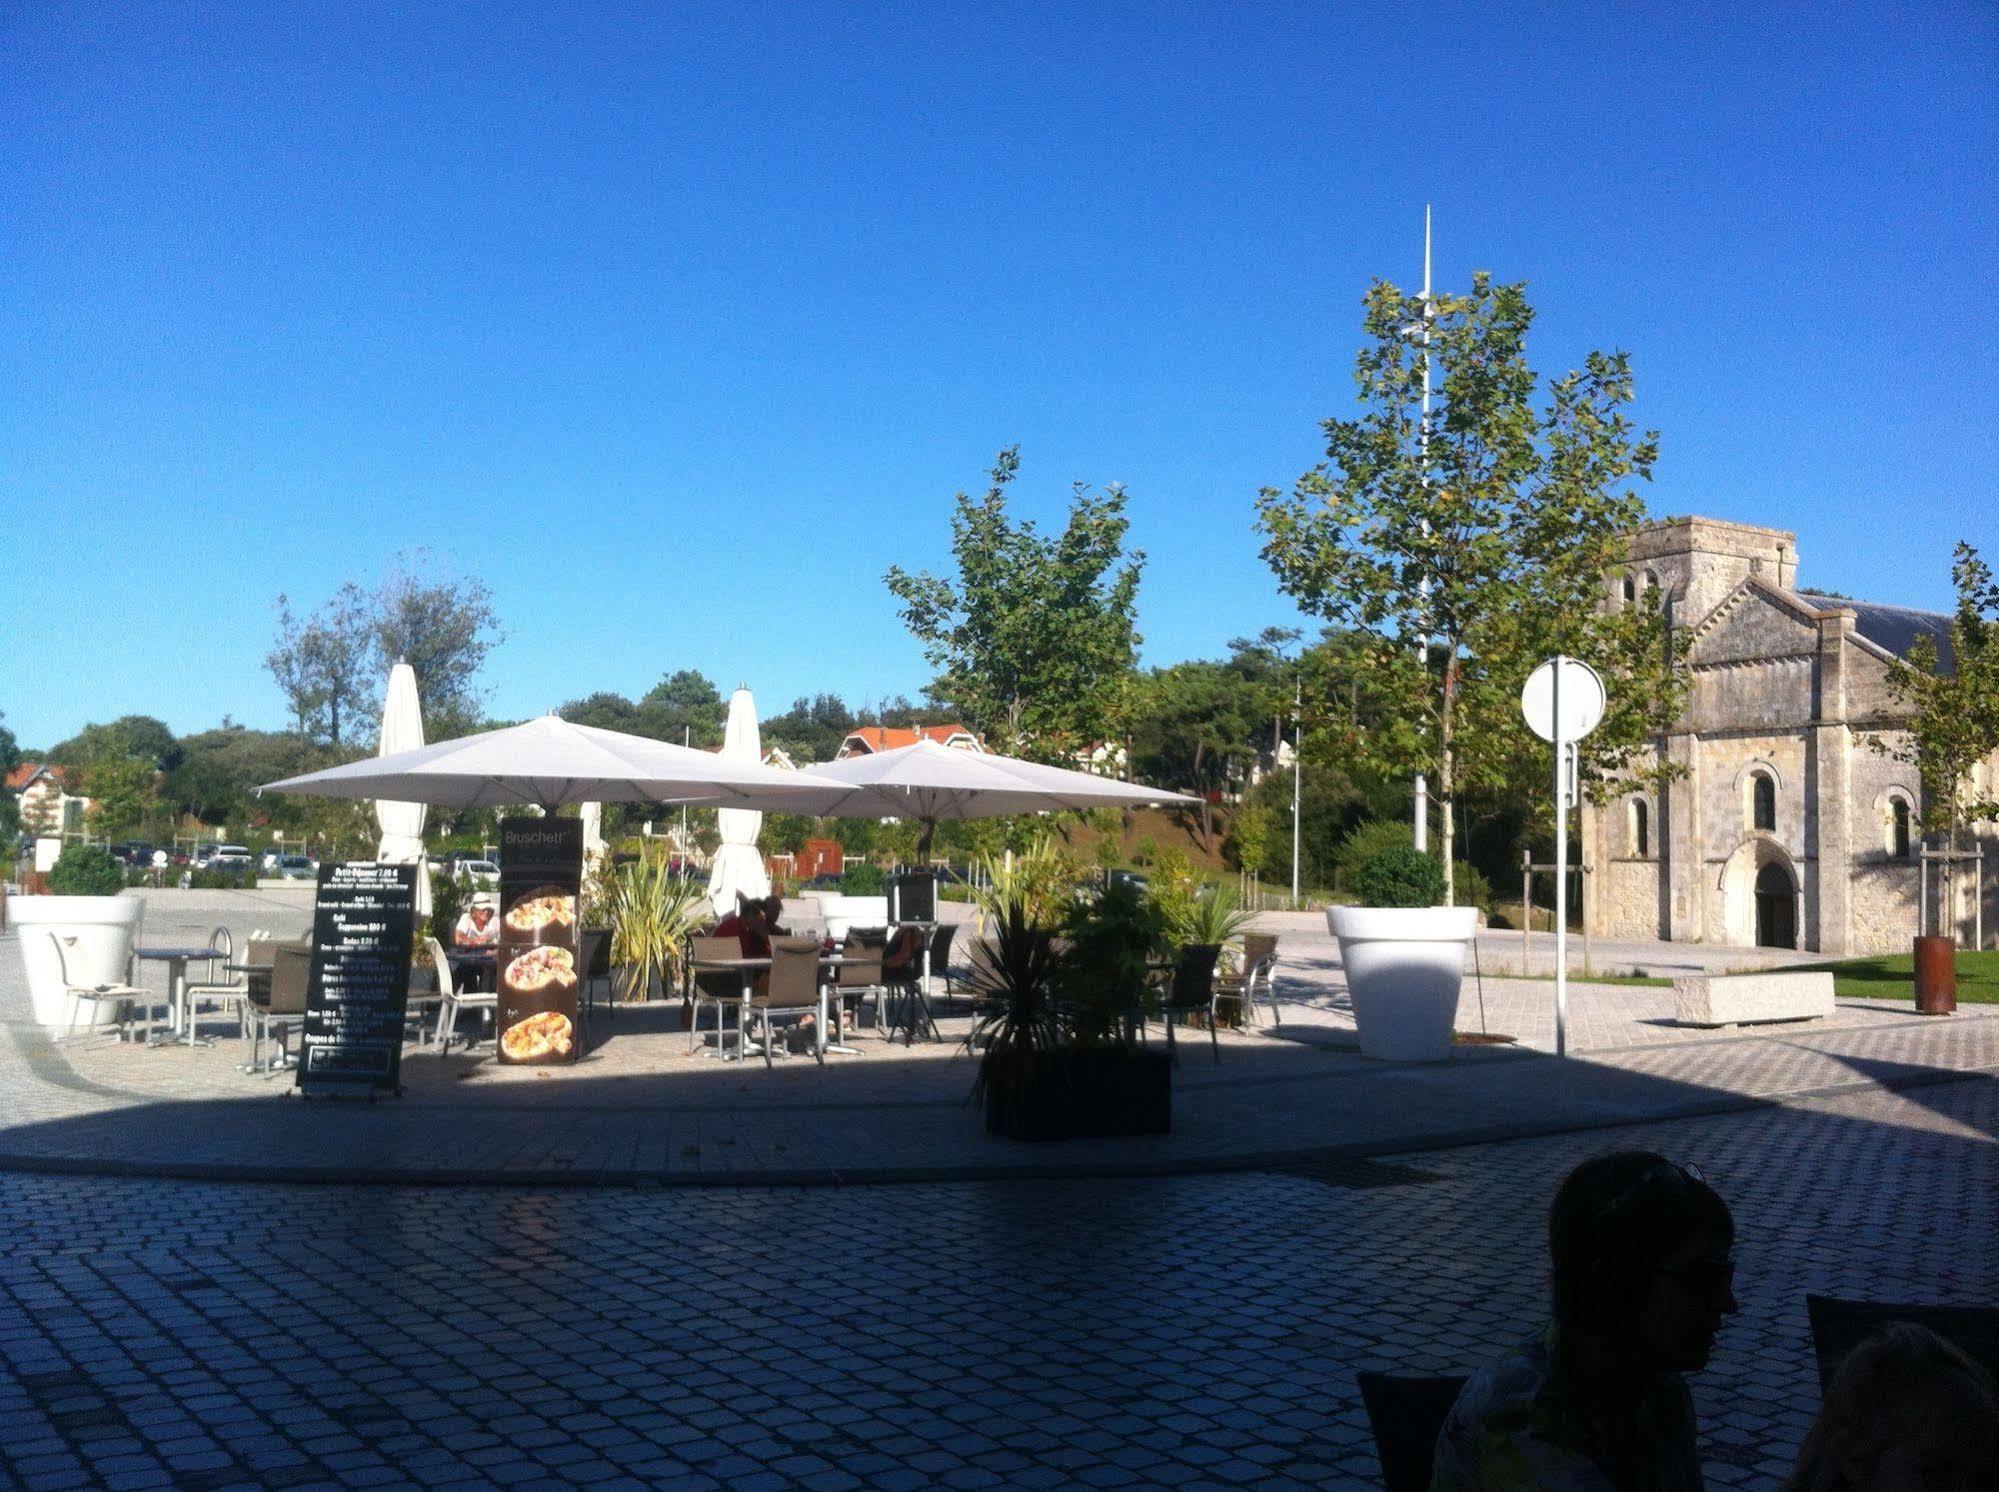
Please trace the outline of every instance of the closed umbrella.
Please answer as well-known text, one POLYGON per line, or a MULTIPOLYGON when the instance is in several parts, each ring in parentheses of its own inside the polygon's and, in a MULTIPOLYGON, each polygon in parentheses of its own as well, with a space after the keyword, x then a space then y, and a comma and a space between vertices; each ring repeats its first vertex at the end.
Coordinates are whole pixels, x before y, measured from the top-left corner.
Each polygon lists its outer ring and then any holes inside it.
MULTIPOLYGON (((770 893, 770 880, 756 845, 762 822, 762 812, 752 809, 725 807, 718 810, 719 847, 711 867, 709 898, 717 913, 725 916, 739 897, 762 899, 770 893)), ((760 732, 750 690, 740 685, 731 696, 720 757, 732 763, 755 766, 761 763, 760 732)))
MULTIPOLYGON (((415 908, 419 919, 431 911, 431 892, 423 835, 428 812, 423 802, 376 799, 375 812, 381 832, 377 856, 378 863, 416 865, 415 908)), ((378 758, 422 748, 425 742, 414 670, 407 662, 398 661, 390 671, 379 736, 378 758)))

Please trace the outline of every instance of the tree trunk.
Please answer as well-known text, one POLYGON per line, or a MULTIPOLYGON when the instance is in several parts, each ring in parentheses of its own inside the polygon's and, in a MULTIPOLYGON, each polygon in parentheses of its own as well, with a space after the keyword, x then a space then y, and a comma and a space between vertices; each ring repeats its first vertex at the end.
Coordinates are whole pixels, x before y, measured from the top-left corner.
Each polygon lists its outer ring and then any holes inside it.
POLYGON ((1454 702, 1458 665, 1455 646, 1446 661, 1440 722, 1440 753, 1439 792, 1441 813, 1440 838, 1443 859, 1444 899, 1446 907, 1455 905, 1455 842, 1454 702))

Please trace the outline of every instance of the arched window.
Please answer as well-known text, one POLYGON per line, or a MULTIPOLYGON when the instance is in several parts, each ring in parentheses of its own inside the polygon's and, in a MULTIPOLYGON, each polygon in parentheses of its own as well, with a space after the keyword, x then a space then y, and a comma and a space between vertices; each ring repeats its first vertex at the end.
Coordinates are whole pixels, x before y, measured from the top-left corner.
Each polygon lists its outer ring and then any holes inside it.
POLYGON ((1636 798, 1631 801, 1631 842, 1634 855, 1640 859, 1649 857, 1649 806, 1643 798, 1636 798))
POLYGON ((1911 808, 1907 799, 1897 796, 1890 802, 1889 853, 1893 858, 1905 860, 1911 857, 1911 808))
POLYGON ((1636 599, 1636 583, 1634 577, 1627 574, 1624 578, 1622 584, 1622 595, 1624 604, 1628 607, 1634 604, 1636 599))
POLYGON ((1764 831, 1774 831, 1776 826, 1775 783, 1770 774, 1758 772, 1752 779, 1752 824, 1754 829, 1764 831))

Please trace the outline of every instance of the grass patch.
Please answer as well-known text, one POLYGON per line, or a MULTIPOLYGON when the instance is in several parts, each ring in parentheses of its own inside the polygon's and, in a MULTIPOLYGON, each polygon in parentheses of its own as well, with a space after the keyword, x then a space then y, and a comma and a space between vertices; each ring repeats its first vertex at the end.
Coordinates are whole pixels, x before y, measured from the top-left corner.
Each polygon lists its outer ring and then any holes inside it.
MULTIPOLYGON (((1798 966, 1802 969, 1831 971, 1834 976, 1836 996, 1851 998, 1901 999, 1913 1002, 1913 952, 1798 966)), ((1999 950, 1978 951, 1960 950, 1955 957, 1956 997, 1960 1003, 1999 1003, 1999 950)))

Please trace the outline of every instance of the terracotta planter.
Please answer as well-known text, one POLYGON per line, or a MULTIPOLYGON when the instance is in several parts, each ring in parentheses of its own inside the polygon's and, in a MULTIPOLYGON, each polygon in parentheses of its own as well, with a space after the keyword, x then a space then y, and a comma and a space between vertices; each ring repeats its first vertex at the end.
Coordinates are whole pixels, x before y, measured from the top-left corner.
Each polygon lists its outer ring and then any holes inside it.
POLYGON ((1942 936, 1920 936, 1914 939, 1914 990, 1916 1010, 1921 1014, 1941 1015, 1954 1013, 1957 1007, 1955 992, 1955 942, 1953 938, 1942 936))

